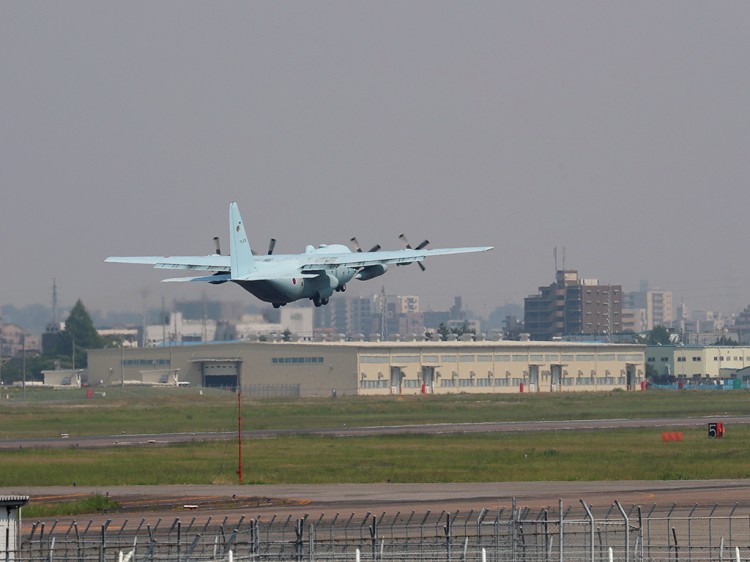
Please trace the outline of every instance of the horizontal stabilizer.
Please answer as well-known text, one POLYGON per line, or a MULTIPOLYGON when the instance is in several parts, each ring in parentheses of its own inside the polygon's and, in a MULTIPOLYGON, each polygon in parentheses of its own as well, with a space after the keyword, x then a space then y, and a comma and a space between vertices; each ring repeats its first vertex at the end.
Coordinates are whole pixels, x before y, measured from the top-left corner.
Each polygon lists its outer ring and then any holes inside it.
POLYGON ((227 273, 228 274, 217 274, 208 276, 192 277, 183 277, 163 279, 162 282, 206 282, 215 283, 227 281, 231 280, 231 275, 227 273))
POLYGON ((205 256, 159 256, 109 257, 105 259, 105 262, 114 263, 119 263, 153 265, 156 269, 180 269, 214 271, 229 271, 230 267, 229 256, 226 256, 213 254, 205 256))

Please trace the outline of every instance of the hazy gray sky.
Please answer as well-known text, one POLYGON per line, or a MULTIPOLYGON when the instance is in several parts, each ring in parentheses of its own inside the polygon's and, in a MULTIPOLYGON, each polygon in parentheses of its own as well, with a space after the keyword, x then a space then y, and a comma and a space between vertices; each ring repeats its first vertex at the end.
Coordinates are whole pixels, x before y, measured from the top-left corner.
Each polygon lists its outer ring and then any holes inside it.
POLYGON ((396 235, 405 231, 414 243, 426 237, 434 247, 491 244, 497 248, 488 254, 433 258, 424 274, 417 267, 400 268, 377 280, 349 284, 359 294, 378 292, 420 294, 432 308, 446 308, 458 294, 479 314, 521 299, 554 279, 553 247, 566 247, 567 265, 588 276, 636 290, 641 279, 674 292, 675 303, 730 312, 750 304, 748 233, 750 158, 750 2, 429 2, 3 2, 0 6, 0 249, 2 305, 49 302, 52 277, 57 278, 63 305, 81 297, 90 309, 139 309, 144 287, 152 303, 186 297, 253 298, 237 287, 160 284, 165 273, 147 267, 103 263, 107 255, 209 254, 213 235, 220 235, 227 251, 228 202, 238 200, 253 244, 264 250, 270 236, 278 238, 277 252, 300 252, 306 243, 346 242, 355 234, 364 246, 400 247, 396 235))

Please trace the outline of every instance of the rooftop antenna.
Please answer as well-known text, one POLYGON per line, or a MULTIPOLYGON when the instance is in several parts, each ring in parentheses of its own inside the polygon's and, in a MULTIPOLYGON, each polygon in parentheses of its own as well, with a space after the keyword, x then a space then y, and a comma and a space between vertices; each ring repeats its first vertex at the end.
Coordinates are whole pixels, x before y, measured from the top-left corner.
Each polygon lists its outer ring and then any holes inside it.
POLYGON ((142 300, 142 336, 141 347, 145 348, 147 339, 147 309, 146 311, 147 298, 150 292, 147 287, 143 287, 140 292, 142 300))
POLYGON ((558 268, 557 251, 557 247, 556 245, 553 249, 553 253, 555 265, 555 274, 557 274, 558 268))
POLYGON ((52 295, 52 325, 54 330, 58 329, 57 328, 57 304, 58 300, 57 299, 57 295, 56 278, 53 278, 52 295))
MULTIPOLYGON (((168 317, 166 316, 165 301, 164 295, 161 299, 161 309, 162 331, 162 345, 165 345, 167 341, 167 337, 166 332, 168 321, 168 317)), ((144 325, 145 327, 145 320, 144 325)), ((145 310, 145 304, 144 307, 145 310)))
POLYGON ((385 341, 387 333, 386 332, 386 298, 385 289, 384 285, 381 287, 380 300, 379 304, 380 308, 381 338, 381 341, 385 341))
POLYGON ((562 248, 562 265, 564 271, 566 268, 566 248, 564 245, 562 248))

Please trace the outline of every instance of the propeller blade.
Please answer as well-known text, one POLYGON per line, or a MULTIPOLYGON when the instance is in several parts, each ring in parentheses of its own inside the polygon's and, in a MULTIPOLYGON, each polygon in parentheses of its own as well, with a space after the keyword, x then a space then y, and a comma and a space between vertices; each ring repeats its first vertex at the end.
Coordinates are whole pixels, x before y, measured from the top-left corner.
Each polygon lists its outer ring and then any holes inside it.
MULTIPOLYGON (((399 239, 400 239, 404 242, 406 249, 412 249, 412 247, 405 235, 403 233, 399 235, 399 239)), ((420 243, 414 250, 421 250, 429 244, 429 240, 425 240, 420 243)), ((422 271, 425 271, 426 269, 425 265, 420 261, 417 262, 417 264, 422 271)))
MULTIPOLYGON (((356 252, 363 252, 363 251, 359 243, 356 238, 357 237, 352 237, 350 240, 356 252)), ((367 251, 371 252, 375 252, 380 251, 381 247, 378 243, 371 248, 367 251)))
POLYGON ((276 243, 276 239, 275 238, 271 238, 269 243, 269 247, 267 253, 267 255, 272 255, 275 248, 276 243))
POLYGON ((213 240, 215 248, 215 254, 217 255, 221 255, 219 238, 220 237, 216 236, 212 238, 214 239, 213 240))

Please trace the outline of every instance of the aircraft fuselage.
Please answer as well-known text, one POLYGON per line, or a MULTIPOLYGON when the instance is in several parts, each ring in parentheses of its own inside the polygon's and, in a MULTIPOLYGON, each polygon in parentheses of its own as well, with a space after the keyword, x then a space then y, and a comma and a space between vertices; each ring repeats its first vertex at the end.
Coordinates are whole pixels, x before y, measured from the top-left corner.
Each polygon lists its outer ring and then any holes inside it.
POLYGON ((357 271, 355 269, 342 266, 335 266, 323 273, 311 278, 306 278, 302 276, 292 276, 288 278, 257 281, 250 281, 232 280, 260 300, 271 303, 282 305, 301 299, 307 298, 313 300, 316 305, 325 304, 333 293, 339 291, 344 291, 346 283, 353 279, 357 271))

